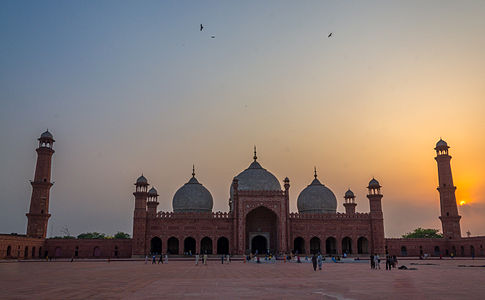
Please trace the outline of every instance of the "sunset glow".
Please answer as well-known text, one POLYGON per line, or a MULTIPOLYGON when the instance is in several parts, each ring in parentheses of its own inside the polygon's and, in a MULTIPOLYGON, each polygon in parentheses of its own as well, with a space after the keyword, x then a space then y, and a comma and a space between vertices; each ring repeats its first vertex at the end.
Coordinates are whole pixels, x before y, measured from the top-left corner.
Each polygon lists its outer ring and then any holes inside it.
POLYGON ((369 212, 366 186, 373 175, 381 184, 386 237, 397 237, 418 227, 441 229, 435 144, 441 136, 448 143, 457 199, 467 199, 459 202, 462 227, 478 234, 485 234, 483 223, 485 212, 485 137, 485 17, 485 1, 391 1, 308 1, 303 5, 298 1, 146 1, 143 5, 133 2, 66 2, 32 1, 28 6, 21 1, 1 1, 0 6, 0 121, 2 146, 0 150, 0 188, 6 201, 0 201, 0 226, 4 232, 21 232, 26 226, 25 214, 28 209, 38 135, 48 128, 56 138, 53 166, 49 234, 56 235, 66 226, 74 235, 86 231, 112 233, 132 231, 133 181, 143 173, 160 194, 159 210, 171 211, 174 192, 190 179, 194 163, 198 179, 212 193, 215 211, 228 211, 229 186, 233 178, 252 162, 253 145, 257 145, 259 162, 281 181, 287 176, 290 180, 290 211, 297 211, 296 201, 299 194, 313 179, 313 166, 317 167, 319 180, 335 193, 338 201, 337 211, 343 212, 343 195, 349 187, 356 194, 357 212, 369 212))

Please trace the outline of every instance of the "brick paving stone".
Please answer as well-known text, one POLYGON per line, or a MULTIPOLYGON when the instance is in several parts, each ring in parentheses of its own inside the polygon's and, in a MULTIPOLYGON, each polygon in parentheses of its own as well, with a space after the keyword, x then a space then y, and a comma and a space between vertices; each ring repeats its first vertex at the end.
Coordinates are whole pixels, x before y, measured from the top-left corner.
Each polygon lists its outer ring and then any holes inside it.
POLYGON ((314 272, 310 263, 299 264, 293 263, 260 264, 236 262, 222 265, 212 260, 207 266, 195 266, 193 262, 185 261, 173 261, 168 264, 158 265, 146 264, 142 261, 114 261, 66 262, 62 261, 50 262, 24 262, 0 263, 0 299, 179 299, 384 299, 484 299, 485 291, 485 267, 461 267, 457 265, 485 265, 485 260, 435 260, 421 261, 400 261, 409 267, 415 267, 419 270, 370 270, 368 263, 325 263, 323 271, 314 272), (431 263, 436 265, 410 265, 410 263, 431 263))

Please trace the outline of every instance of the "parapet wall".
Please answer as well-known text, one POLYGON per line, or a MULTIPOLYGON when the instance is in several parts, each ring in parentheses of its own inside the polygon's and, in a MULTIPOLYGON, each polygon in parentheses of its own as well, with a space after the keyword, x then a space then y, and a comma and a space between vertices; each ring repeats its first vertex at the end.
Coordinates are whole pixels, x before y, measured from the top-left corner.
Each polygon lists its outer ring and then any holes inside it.
POLYGON ((43 257, 44 251, 43 247, 45 239, 39 238, 31 238, 24 235, 4 234, 0 234, 0 259, 26 259, 43 257))
POLYGON ((131 257, 132 251, 132 239, 47 239, 45 242, 45 246, 48 256, 54 258, 109 258, 127 258, 131 257))

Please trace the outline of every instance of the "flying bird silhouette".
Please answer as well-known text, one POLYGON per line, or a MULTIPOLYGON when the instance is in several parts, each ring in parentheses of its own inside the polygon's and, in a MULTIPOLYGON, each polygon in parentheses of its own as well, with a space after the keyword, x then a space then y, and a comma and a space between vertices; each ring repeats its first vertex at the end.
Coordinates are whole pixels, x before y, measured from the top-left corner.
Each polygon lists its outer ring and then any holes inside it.
POLYGON ((332 31, 328 36, 329 39, 332 35, 332 31))
POLYGON ((215 36, 211 36, 211 38, 215 38, 215 36))
POLYGON ((204 27, 203 24, 200 24, 200 31, 202 31, 204 27))

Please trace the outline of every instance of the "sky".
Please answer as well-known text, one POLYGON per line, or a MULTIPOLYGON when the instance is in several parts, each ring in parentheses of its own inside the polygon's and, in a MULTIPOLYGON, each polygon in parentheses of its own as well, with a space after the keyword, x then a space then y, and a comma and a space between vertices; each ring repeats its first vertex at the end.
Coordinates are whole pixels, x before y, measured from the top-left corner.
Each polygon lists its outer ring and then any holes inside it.
POLYGON ((434 145, 441 137, 448 142, 458 202, 463 234, 485 235, 485 157, 482 153, 485 143, 485 1, 78 1, 0 1, 0 191, 0 233, 25 233, 36 155, 37 139, 47 127, 55 136, 50 213, 48 236, 96 231, 111 234, 121 231, 131 233, 134 204, 134 182, 142 172, 160 193, 159 210, 170 211, 173 194, 190 179, 194 163, 197 178, 213 194, 215 211, 228 211, 229 186, 233 177, 250 165, 256 144, 260 163, 282 181, 287 176, 290 180, 290 208, 295 212, 297 195, 312 181, 314 165, 320 180, 334 192, 338 200, 338 211, 343 212, 343 195, 349 187, 356 193, 357 212, 369 211, 366 186, 373 176, 382 184, 385 237, 397 237, 418 227, 441 229, 434 145))

